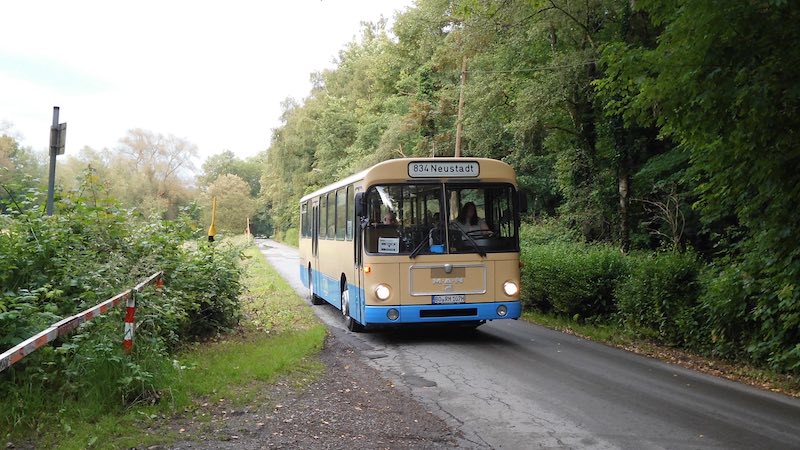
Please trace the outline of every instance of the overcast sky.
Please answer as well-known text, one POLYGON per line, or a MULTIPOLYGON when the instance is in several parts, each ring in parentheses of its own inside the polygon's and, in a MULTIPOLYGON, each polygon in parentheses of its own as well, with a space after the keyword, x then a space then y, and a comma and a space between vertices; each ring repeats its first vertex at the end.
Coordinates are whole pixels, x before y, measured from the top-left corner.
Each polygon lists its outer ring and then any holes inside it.
POLYGON ((243 157, 267 148, 272 130, 279 124, 280 102, 288 96, 301 99, 310 91, 309 73, 330 67, 339 50, 359 33, 361 21, 376 21, 382 15, 392 20, 396 11, 409 7, 412 0, 364 0, 204 1, 139 1, 131 2, 101 1, 5 1, 0 4, 0 122, 8 120, 23 139, 23 144, 42 151, 47 149, 53 106, 61 106, 61 122, 68 122, 67 153, 74 153, 85 145, 95 148, 114 148, 128 129, 137 127, 182 137, 197 144, 202 158, 228 148, 243 157))

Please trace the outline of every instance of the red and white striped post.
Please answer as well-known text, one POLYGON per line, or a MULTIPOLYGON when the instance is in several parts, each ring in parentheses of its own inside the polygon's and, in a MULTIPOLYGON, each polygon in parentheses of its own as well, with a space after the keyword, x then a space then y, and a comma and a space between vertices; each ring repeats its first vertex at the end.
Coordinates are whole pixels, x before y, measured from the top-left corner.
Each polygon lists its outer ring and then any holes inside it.
POLYGON ((163 272, 159 272, 152 275, 147 279, 132 289, 126 303, 126 312, 124 322, 124 330, 123 347, 126 354, 130 354, 132 352, 134 336, 136 329, 135 321, 136 303, 136 295, 144 290, 148 286, 154 284, 156 288, 159 292, 164 285, 163 276, 163 272))
POLYGON ((132 290, 130 295, 127 300, 126 307, 126 312, 124 322, 124 331, 123 346, 124 350, 127 354, 131 353, 133 346, 133 342, 135 327, 135 290, 132 290))

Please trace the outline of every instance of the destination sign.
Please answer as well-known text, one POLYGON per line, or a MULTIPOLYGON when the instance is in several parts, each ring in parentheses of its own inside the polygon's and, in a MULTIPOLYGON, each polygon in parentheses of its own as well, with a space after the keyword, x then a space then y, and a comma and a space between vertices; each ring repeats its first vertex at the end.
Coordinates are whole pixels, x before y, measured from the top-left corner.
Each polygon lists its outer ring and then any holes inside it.
POLYGON ((478 177, 480 170, 479 162, 473 161, 443 161, 439 162, 423 161, 417 162, 410 162, 408 166, 408 174, 410 178, 441 178, 456 177, 460 178, 469 177, 478 177))

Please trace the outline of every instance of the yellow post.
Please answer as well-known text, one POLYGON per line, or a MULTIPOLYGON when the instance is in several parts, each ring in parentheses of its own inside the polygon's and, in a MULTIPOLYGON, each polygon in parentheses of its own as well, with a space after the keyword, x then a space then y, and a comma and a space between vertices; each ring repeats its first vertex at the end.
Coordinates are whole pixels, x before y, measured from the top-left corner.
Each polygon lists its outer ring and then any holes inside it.
POLYGON ((214 242, 214 237, 216 234, 216 228, 215 224, 216 214, 216 196, 212 196, 212 204, 211 223, 208 232, 208 242, 214 242))

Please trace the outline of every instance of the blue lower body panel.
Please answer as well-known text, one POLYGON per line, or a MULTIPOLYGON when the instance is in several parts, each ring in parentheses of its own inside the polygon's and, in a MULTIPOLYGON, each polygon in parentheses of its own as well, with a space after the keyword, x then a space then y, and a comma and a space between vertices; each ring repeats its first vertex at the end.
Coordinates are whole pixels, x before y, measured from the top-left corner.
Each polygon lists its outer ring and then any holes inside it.
MULTIPOLYGON (((299 265, 300 279, 303 285, 311 287, 315 295, 341 310, 342 306, 340 287, 340 280, 329 277, 322 273, 313 269, 309 271, 307 266, 299 265)), ((362 309, 364 298, 364 291, 352 283, 348 283, 347 288, 349 296, 349 315, 358 322, 363 324, 362 309)))
POLYGON ((516 319, 520 317, 521 311, 521 301, 509 301, 507 302, 473 303, 438 305, 429 304, 423 305, 377 306, 365 305, 364 310, 364 321, 362 321, 365 325, 380 324, 455 322, 474 321, 481 321, 503 319, 516 319), (395 320, 390 320, 387 316, 387 312, 391 309, 399 310, 399 317, 395 320), (507 309, 507 314, 501 317, 497 312, 497 308, 501 305, 505 305, 507 309))

